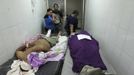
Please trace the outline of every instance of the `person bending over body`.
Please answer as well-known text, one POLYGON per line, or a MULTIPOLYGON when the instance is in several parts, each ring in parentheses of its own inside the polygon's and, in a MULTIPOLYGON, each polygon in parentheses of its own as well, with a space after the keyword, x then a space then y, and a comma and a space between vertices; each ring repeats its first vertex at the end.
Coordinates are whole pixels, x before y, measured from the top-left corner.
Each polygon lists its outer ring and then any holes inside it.
POLYGON ((74 34, 77 28, 78 22, 77 15, 78 17, 79 13, 77 10, 74 10, 71 15, 67 17, 67 21, 65 26, 65 30, 66 30, 68 36, 74 34))

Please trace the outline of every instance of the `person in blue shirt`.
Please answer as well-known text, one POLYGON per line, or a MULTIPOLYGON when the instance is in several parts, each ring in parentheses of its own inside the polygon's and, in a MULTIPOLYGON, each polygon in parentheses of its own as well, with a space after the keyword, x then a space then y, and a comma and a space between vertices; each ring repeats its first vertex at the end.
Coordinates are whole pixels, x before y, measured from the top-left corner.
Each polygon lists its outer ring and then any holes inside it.
POLYGON ((53 17, 53 10, 49 8, 48 10, 47 8, 47 13, 44 17, 44 26, 46 31, 51 30, 53 33, 55 31, 55 27, 54 22, 55 21, 53 17))
POLYGON ((78 21, 77 17, 79 14, 80 13, 76 10, 74 10, 71 15, 67 17, 66 26, 65 24, 65 29, 67 33, 67 35, 71 35, 71 34, 75 33, 78 23, 78 21))

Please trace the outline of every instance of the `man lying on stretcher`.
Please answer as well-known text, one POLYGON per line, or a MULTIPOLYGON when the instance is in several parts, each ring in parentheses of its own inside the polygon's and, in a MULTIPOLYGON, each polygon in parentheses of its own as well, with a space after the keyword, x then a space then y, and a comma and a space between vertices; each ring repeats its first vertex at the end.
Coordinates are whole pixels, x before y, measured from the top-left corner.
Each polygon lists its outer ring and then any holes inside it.
MULTIPOLYGON (((31 43, 27 44, 21 46, 17 49, 15 55, 16 53, 17 58, 23 60, 28 63, 27 59, 27 55, 31 53, 32 52, 42 52, 40 51, 46 52, 50 50, 50 48, 56 44, 58 40, 58 37, 56 36, 52 36, 54 37, 47 37, 39 39, 31 43)), ((60 36, 59 34, 58 36, 60 36)))

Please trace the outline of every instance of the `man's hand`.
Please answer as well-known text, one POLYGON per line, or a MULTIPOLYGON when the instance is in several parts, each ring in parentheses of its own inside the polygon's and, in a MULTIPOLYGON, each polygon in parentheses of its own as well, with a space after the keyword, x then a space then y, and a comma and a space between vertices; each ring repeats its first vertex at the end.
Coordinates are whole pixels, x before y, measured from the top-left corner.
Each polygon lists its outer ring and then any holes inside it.
POLYGON ((73 33, 71 33, 69 37, 72 37, 70 36, 75 35, 74 31, 73 33))
POLYGON ((69 35, 75 35, 75 32, 73 32, 69 35))

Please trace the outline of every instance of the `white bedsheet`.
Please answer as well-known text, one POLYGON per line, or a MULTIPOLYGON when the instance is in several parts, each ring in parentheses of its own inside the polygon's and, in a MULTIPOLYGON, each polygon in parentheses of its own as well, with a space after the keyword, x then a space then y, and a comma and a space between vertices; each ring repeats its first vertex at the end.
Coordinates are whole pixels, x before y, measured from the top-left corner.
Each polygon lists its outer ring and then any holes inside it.
POLYGON ((73 72, 72 69, 73 64, 72 59, 70 56, 70 52, 68 48, 65 56, 65 60, 63 65, 62 74, 60 75, 78 75, 78 74, 73 72))

